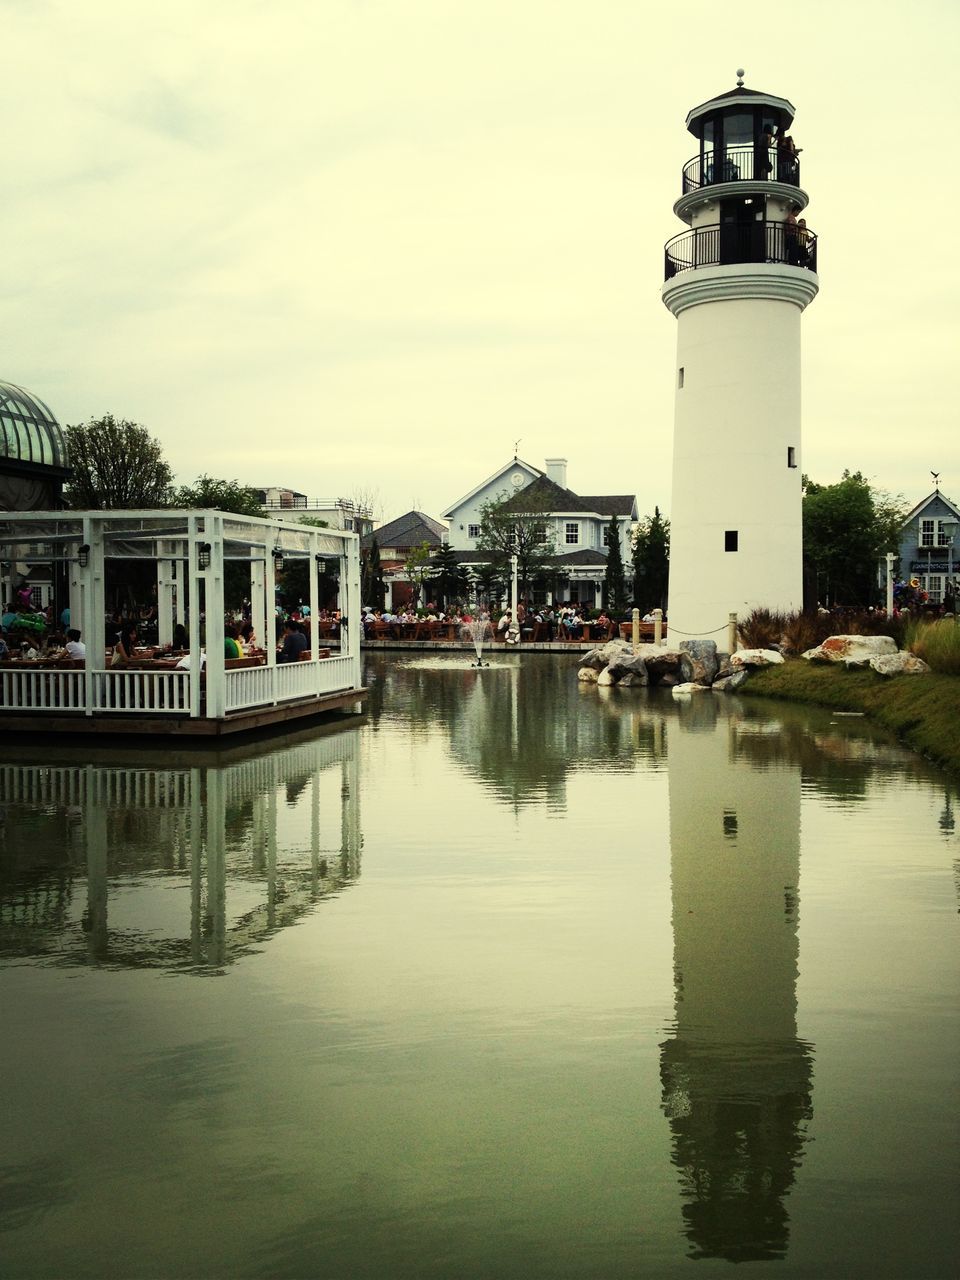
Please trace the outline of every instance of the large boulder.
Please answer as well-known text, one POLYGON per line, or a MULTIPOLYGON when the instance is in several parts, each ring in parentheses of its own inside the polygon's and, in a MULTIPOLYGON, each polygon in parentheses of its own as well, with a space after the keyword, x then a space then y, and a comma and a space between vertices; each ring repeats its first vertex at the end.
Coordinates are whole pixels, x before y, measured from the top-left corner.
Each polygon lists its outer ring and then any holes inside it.
POLYGON ((802 657, 809 661, 819 661, 845 664, 849 667, 867 667, 873 657, 891 656, 899 652, 896 643, 890 636, 848 635, 836 635, 828 638, 820 645, 803 653, 802 657))
POLYGON ((928 664, 908 651, 900 651, 895 654, 890 654, 875 656, 869 660, 869 666, 880 675, 887 677, 903 674, 912 675, 924 674, 930 671, 928 664))
POLYGON ((770 649, 744 649, 736 651, 730 658, 729 665, 732 673, 740 672, 752 668, 759 668, 771 665, 782 664, 784 660, 783 656, 778 651, 770 649))
POLYGON ((717 648, 716 642, 712 640, 695 639, 682 641, 680 645, 680 669, 684 682, 706 685, 710 685, 718 672, 717 648))
POLYGON ((730 694, 736 691, 748 678, 748 672, 744 669, 726 677, 722 677, 714 681, 711 687, 713 692, 730 694))
POLYGON ((596 671, 601 670, 606 664, 601 652, 600 648, 594 648, 583 655, 580 659, 580 668, 590 668, 596 671))
POLYGON ((598 670, 591 666, 585 666, 581 665, 578 671, 578 681, 583 682, 597 683, 599 674, 598 670))
POLYGON ((632 683, 648 684, 648 678, 644 658, 638 654, 634 656, 632 653, 628 655, 620 655, 611 660, 607 668, 616 678, 621 680, 629 674, 633 677, 632 683))
POLYGON ((710 686, 696 682, 687 682, 675 685, 672 689, 672 696, 678 698, 685 698, 697 693, 701 693, 710 691, 710 686))
POLYGON ((618 677, 610 667, 606 667, 600 671, 597 677, 597 681, 598 686, 610 686, 618 683, 618 677))

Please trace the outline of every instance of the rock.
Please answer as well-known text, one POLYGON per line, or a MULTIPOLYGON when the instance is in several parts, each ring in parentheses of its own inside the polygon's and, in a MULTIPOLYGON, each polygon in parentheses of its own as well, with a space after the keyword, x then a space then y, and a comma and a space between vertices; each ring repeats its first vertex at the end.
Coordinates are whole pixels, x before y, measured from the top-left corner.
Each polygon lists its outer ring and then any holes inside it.
POLYGON ((675 687, 679 682, 679 678, 678 674, 671 672, 667 672, 659 678, 658 683, 664 687, 675 687))
POLYGON ((716 641, 702 639, 681 641, 680 646, 680 670, 684 681, 707 685, 711 684, 717 673, 718 667, 716 641))
POLYGON ((660 649, 654 646, 642 646, 641 651, 650 684, 672 684, 678 682, 680 671, 680 653, 676 650, 660 649))
POLYGON ((608 668, 619 680, 629 674, 635 678, 630 683, 639 683, 645 685, 649 683, 644 659, 639 655, 632 655, 626 656, 620 656, 611 661, 608 668))
POLYGON ((581 666, 578 671, 578 681, 583 682, 598 683, 599 672, 594 667, 589 667, 581 666))
POLYGON ((617 676, 609 666, 603 669, 597 676, 597 681, 598 686, 608 686, 616 684, 618 680, 617 676))
POLYGON ((750 668, 757 668, 784 663, 784 658, 778 651, 771 649, 746 649, 735 652, 730 659, 730 667, 734 673, 750 668))
POLYGON ((672 688, 672 696, 679 698, 690 696, 696 693, 708 692, 711 686, 694 682, 687 682, 679 684, 672 688))
POLYGON ((642 676, 637 673, 630 671, 626 671, 620 678, 617 685, 618 688, 627 687, 644 687, 647 683, 645 671, 642 676))
POLYGON ((594 648, 582 656, 580 660, 580 668, 591 668, 597 671, 601 670, 606 664, 602 656, 600 648, 594 648))
POLYGON ((924 661, 907 651, 900 651, 895 654, 890 654, 875 656, 869 660, 869 666, 880 675, 887 677, 903 674, 915 675, 929 672, 930 668, 924 661))
POLYGON ((898 652, 896 642, 888 636, 838 635, 827 638, 820 646, 803 652, 802 657, 809 661, 820 661, 842 663, 852 667, 867 667, 871 658, 892 655, 898 652))
POLYGON ((714 681, 711 687, 714 692, 724 693, 729 694, 734 692, 745 682, 748 677, 748 671, 744 669, 737 672, 729 676, 720 678, 714 681))

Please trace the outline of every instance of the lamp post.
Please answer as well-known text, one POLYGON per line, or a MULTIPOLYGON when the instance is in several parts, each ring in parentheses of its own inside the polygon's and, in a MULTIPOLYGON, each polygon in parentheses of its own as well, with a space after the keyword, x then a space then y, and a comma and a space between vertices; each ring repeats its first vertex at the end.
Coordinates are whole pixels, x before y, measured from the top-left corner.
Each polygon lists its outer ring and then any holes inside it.
POLYGON ((955 625, 960 625, 958 618, 957 595, 957 584, 954 572, 956 566, 951 553, 960 525, 958 519, 951 517, 940 521, 940 531, 946 535, 947 567, 947 581, 951 588, 951 594, 953 598, 953 611, 955 625))
POLYGON ((896 557, 894 552, 886 552, 886 613, 888 618, 893 617, 893 595, 894 581, 893 568, 896 557))

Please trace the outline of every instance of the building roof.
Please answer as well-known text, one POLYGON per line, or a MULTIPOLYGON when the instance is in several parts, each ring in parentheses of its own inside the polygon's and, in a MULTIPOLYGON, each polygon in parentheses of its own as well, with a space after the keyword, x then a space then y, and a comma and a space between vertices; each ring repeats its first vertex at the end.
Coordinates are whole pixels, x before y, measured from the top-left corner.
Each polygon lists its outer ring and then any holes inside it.
POLYGON ((910 510, 901 523, 901 527, 905 527, 919 516, 922 511, 934 500, 939 500, 952 510, 956 518, 960 519, 960 508, 955 504, 943 493, 938 489, 936 489, 910 510))
POLYGON ((379 547, 414 547, 426 542, 432 545, 440 546, 447 531, 446 527, 438 521, 420 511, 412 510, 380 527, 369 534, 364 535, 360 542, 363 547, 369 547, 375 537, 379 547))
POLYGON ((792 103, 782 97, 761 91, 746 88, 741 84, 721 93, 691 109, 686 119, 686 126, 691 133, 698 134, 694 124, 703 116, 710 114, 718 108, 737 105, 750 106, 760 103, 764 103, 779 110, 781 114, 781 126, 784 130, 792 125, 795 115, 795 109, 792 103))
POLYGON ((635 503, 635 497, 631 495, 611 495, 589 496, 581 495, 580 499, 586 509, 610 516, 631 516, 635 503))
POLYGON ((68 465, 67 451, 63 431, 50 409, 37 397, 24 388, 0 381, 0 456, 16 462, 65 469, 68 465))

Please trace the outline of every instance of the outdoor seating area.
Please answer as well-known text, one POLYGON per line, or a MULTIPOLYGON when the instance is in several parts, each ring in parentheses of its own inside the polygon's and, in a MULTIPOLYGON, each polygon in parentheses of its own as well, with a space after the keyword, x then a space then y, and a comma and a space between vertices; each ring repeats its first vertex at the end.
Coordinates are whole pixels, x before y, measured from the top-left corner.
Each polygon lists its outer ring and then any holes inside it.
POLYGON ((210 511, 165 510, 156 512, 52 512, 6 513, 0 519, 0 542, 7 640, 0 652, 0 724, 80 732, 178 732, 220 734, 351 705, 362 695, 359 660, 359 555, 357 534, 210 511), (285 639, 279 636, 277 587, 284 563, 305 562, 308 601, 301 602, 296 621, 284 620, 285 639), (17 585, 35 565, 44 565, 55 585, 58 606, 41 615, 25 599, 17 604, 17 585), (134 580, 156 600, 152 606, 110 613, 106 594, 127 589, 134 580), (334 577, 338 596, 335 618, 320 608, 318 582, 334 577), (233 620, 241 615, 226 600, 226 591, 242 594, 244 627, 233 620), (141 644, 140 628, 155 641, 141 644))

